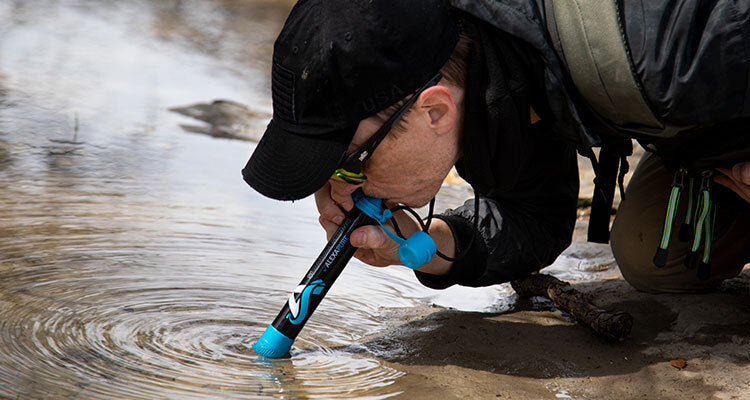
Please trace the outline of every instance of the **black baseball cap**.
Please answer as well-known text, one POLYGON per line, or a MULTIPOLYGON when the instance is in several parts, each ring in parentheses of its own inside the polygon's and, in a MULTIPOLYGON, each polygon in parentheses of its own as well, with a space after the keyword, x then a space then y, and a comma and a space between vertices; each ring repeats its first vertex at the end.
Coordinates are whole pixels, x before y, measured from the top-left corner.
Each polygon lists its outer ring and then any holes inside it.
POLYGON ((274 45, 271 86, 274 116, 242 172, 244 180, 253 188, 265 196, 279 200, 295 200, 309 196, 325 184, 344 155, 360 121, 398 102, 421 87, 435 75, 449 58, 458 40, 458 32, 447 5, 441 0, 300 0, 292 9, 274 45))

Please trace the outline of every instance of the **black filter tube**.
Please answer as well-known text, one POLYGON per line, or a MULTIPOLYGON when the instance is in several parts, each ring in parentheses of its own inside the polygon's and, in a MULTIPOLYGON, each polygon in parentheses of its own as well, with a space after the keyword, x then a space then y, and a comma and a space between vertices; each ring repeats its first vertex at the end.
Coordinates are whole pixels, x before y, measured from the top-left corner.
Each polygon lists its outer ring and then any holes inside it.
POLYGON ((253 345, 253 349, 260 355, 271 358, 280 358, 288 353, 294 340, 349 261, 357 249, 350 242, 351 232, 361 226, 376 223, 373 219, 355 206, 347 215, 340 227, 332 237, 289 298, 277 316, 258 341, 253 345))

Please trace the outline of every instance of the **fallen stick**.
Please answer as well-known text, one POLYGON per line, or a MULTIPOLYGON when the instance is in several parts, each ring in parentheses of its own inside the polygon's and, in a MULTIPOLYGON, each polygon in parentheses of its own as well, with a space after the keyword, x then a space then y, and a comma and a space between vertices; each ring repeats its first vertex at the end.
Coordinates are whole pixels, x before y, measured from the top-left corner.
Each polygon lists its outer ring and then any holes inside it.
POLYGON ((598 334, 610 340, 623 340, 631 331, 633 320, 632 316, 625 312, 603 310, 592 304, 589 296, 575 289, 568 283, 546 274, 534 274, 527 277, 510 283, 519 296, 524 297, 539 296, 549 298, 554 303, 555 307, 572 315, 574 319, 585 324, 591 328, 598 334))

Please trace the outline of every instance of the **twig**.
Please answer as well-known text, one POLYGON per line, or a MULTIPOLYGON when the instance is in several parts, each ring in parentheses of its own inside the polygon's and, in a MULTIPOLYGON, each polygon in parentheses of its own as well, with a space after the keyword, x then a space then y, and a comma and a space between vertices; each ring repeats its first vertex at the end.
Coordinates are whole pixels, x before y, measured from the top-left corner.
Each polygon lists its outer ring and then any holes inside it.
POLYGON ((630 333, 634 318, 628 313, 621 311, 609 311, 601 309, 591 303, 589 296, 575 289, 568 283, 546 274, 535 274, 523 279, 511 282, 512 287, 521 297, 540 296, 548 298, 553 301, 556 307, 572 315, 574 319, 585 324, 591 328, 598 334, 610 340, 622 340, 630 333))

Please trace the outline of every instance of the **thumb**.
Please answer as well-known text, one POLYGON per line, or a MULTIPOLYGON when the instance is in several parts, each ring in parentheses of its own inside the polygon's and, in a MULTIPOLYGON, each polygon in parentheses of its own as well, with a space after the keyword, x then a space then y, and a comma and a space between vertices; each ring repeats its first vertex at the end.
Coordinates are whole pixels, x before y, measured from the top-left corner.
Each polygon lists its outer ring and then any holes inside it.
POLYGON ((351 244, 356 247, 370 249, 377 249, 385 247, 387 240, 389 239, 379 226, 371 225, 365 226, 356 229, 351 235, 351 244))

